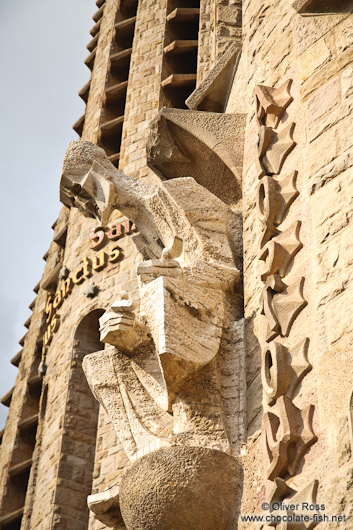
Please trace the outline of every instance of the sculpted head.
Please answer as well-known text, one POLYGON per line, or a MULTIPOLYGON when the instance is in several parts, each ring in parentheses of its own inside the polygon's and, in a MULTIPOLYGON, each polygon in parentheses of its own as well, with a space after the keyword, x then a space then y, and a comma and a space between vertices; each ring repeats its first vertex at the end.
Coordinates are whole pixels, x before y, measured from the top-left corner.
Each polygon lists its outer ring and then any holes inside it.
POLYGON ((113 194, 114 188, 112 182, 113 175, 116 170, 107 157, 103 149, 89 142, 81 141, 70 143, 65 155, 62 172, 60 186, 60 198, 61 202, 70 208, 75 206, 84 216, 97 219, 100 223, 105 224, 108 220, 112 210, 113 194))

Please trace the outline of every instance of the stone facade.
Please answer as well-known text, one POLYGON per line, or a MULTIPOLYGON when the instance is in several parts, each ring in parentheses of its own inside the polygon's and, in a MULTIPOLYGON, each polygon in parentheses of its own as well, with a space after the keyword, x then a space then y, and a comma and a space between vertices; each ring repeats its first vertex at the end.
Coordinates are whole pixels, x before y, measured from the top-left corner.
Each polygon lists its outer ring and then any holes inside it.
POLYGON ((1 401, 11 408, 2 437, 0 465, 0 525, 1 529, 130 530, 191 530, 353 528, 352 496, 353 376, 351 359, 353 328, 349 302, 352 297, 352 120, 353 2, 225 0, 98 0, 87 61, 92 79, 79 93, 87 103, 85 115, 74 125, 82 140, 69 146, 63 165, 60 196, 64 205, 55 226, 42 279, 38 285, 21 351, 11 360, 19 369, 15 387, 1 401))

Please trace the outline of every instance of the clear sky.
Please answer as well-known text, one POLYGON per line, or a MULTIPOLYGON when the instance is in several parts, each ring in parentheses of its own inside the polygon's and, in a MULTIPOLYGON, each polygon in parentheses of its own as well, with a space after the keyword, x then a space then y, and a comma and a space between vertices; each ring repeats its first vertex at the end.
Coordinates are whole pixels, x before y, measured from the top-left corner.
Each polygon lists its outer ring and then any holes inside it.
MULTIPOLYGON (((89 53, 85 46, 91 38, 89 32, 94 23, 91 17, 97 9, 94 0, 2 0, 0 4, 0 111, 1 197, 0 220, 1 224, 0 295, 0 394, 1 398, 14 384, 18 369, 10 365, 10 360, 20 349, 18 342, 26 331, 23 324, 31 313, 28 307, 35 296, 33 289, 40 279, 44 268, 42 257, 49 247, 53 233, 51 226, 57 217, 60 207, 58 196, 60 171, 65 151, 69 141, 78 138, 71 125, 84 113, 84 103, 76 93, 89 80, 90 72, 83 62, 89 53)), ((0 430, 4 425, 9 410, 0 404, 0 430)))

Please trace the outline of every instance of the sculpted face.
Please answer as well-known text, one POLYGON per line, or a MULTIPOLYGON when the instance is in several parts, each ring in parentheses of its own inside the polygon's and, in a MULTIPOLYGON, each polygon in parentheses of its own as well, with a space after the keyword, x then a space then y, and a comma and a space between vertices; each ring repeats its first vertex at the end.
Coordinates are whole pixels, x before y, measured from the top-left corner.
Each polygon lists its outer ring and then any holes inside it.
POLYGON ((94 197, 89 192, 85 187, 77 183, 73 183, 71 187, 66 190, 70 200, 71 206, 76 207, 85 217, 94 218, 98 218, 98 206, 94 197))
POLYGON ((113 206, 112 187, 111 179, 116 169, 109 161, 103 149, 97 146, 84 141, 71 142, 65 156, 61 177, 60 190, 60 199, 66 206, 78 208, 85 217, 94 218, 101 222, 107 222, 113 206))

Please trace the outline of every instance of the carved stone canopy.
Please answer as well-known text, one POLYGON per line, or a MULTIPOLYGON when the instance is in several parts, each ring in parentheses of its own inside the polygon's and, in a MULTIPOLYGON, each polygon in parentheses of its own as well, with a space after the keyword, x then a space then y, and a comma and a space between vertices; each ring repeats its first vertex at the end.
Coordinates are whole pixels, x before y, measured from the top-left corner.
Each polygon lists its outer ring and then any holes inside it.
POLYGON ((150 134, 147 145, 147 162, 150 167, 160 173, 162 178, 169 179, 191 176, 200 184, 222 200, 226 205, 236 204, 241 197, 241 180, 243 157, 243 147, 246 116, 241 114, 223 114, 164 108, 160 112, 157 118, 152 122, 150 134))

